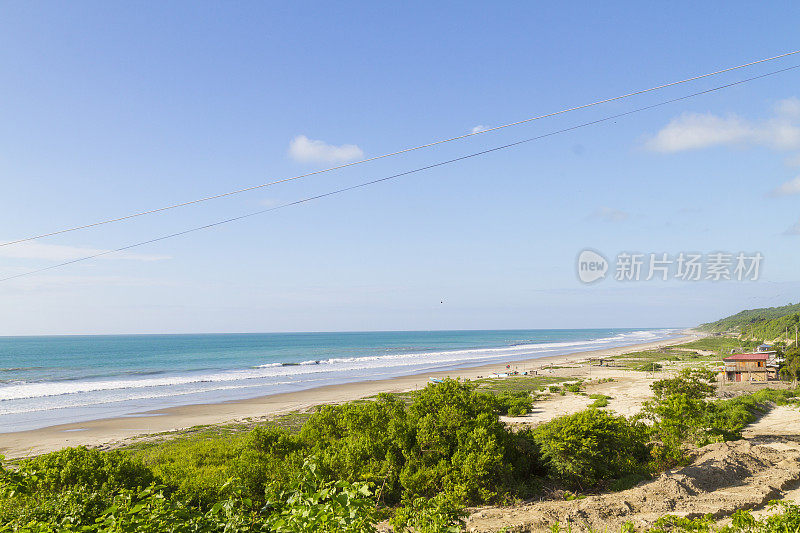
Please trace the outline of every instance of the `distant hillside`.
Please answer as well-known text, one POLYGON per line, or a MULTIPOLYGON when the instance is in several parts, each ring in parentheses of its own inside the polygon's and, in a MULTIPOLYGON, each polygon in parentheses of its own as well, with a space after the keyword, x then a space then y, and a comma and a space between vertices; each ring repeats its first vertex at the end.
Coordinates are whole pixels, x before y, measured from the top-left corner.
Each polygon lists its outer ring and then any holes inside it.
POLYGON ((794 340, 795 326, 800 324, 800 304, 790 304, 785 306, 747 310, 713 322, 701 325, 699 329, 711 332, 730 332, 739 334, 749 338, 754 338, 764 340, 773 340, 784 339, 788 329, 788 338, 794 340))

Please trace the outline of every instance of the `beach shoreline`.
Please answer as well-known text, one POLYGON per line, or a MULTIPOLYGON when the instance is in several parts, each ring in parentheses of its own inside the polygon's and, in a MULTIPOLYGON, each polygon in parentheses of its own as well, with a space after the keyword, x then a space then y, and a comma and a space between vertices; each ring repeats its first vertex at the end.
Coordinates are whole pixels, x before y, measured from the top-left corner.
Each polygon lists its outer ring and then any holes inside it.
POLYGON ((0 454, 9 459, 38 455, 73 446, 115 446, 143 436, 184 430, 198 426, 209 426, 259 421, 290 412, 306 410, 318 405, 342 403, 376 395, 383 392, 405 392, 424 387, 431 378, 447 378, 474 379, 505 371, 509 368, 521 371, 542 371, 546 366, 583 363, 591 359, 611 357, 632 351, 649 350, 686 343, 705 335, 689 330, 677 338, 610 348, 576 352, 515 361, 507 361, 470 367, 324 386, 297 391, 272 394, 249 399, 171 407, 123 416, 49 426, 43 428, 0 434, 0 454))

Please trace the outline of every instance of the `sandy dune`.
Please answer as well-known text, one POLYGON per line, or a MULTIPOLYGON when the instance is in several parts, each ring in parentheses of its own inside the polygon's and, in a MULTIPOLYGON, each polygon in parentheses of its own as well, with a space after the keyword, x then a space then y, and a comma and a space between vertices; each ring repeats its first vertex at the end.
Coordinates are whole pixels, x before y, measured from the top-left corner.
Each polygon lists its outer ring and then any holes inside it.
POLYGON ((664 473, 629 490, 570 501, 547 501, 506 508, 486 508, 475 511, 468 519, 467 530, 473 532, 532 532, 549 531, 551 526, 557 522, 564 526, 569 525, 572 531, 618 531, 621 525, 629 521, 639 528, 646 527, 665 514, 694 518, 710 514, 718 518, 727 517, 738 509, 762 509, 772 500, 784 497, 795 489, 800 479, 800 442, 786 437, 761 437, 746 440, 709 445, 701 449, 695 461, 689 466, 664 473))

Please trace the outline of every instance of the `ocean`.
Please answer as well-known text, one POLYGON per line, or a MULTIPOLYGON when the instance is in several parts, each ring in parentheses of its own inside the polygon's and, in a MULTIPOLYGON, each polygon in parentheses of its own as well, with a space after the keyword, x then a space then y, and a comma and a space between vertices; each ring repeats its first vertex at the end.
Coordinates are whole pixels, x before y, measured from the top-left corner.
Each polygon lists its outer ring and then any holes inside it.
POLYGON ((60 424, 127 415, 173 406, 236 400, 333 384, 377 379, 641 343, 671 338, 680 334, 677 329, 576 329, 558 330, 435 331, 386 332, 143 335, 0 337, 0 432, 12 432, 60 424))

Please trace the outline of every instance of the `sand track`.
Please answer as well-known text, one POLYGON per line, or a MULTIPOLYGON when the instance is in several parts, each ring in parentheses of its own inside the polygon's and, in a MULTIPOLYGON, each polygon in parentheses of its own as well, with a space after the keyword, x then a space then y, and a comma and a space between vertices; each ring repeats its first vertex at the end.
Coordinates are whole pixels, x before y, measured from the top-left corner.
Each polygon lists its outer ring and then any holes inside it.
POLYGON ((467 530, 474 532, 497 532, 501 531, 528 532, 547 531, 553 523, 570 524, 573 531, 618 531, 623 522, 630 521, 638 528, 650 525, 660 516, 670 514, 692 518, 710 514, 720 519, 725 518, 738 509, 761 509, 774 499, 780 499, 790 492, 794 492, 800 482, 800 436, 771 436, 759 435, 747 440, 709 445, 699 450, 696 459, 689 466, 664 473, 631 489, 616 493, 591 496, 581 500, 540 502, 505 508, 490 508, 478 509, 469 517, 467 530))

